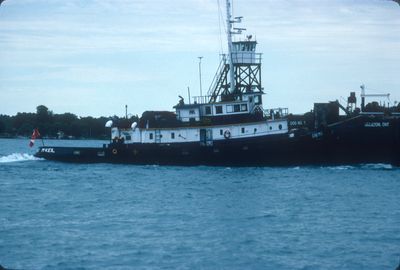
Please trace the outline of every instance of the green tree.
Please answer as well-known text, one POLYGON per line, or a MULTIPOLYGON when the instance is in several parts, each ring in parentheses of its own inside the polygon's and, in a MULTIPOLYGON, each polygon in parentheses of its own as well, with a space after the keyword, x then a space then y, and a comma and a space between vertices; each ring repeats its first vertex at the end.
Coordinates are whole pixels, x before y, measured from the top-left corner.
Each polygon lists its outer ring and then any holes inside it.
POLYGON ((32 113, 17 113, 17 115, 13 117, 12 125, 13 129, 12 131, 14 135, 27 136, 29 136, 32 132, 32 131, 35 126, 36 115, 32 113))
POLYGON ((47 107, 43 105, 39 105, 36 109, 36 127, 38 127, 40 132, 42 136, 55 136, 54 131, 54 129, 52 129, 53 119, 53 112, 49 111, 47 107))

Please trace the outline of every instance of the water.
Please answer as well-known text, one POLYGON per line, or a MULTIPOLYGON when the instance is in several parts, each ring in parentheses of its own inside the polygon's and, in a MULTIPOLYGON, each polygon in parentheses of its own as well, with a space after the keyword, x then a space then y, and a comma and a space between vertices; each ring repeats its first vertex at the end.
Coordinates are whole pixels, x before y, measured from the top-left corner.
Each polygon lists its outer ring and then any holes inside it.
MULTIPOLYGON (((250 168, 176 167, 117 165, 102 164, 92 165, 66 164, 39 160, 33 157, 34 149, 28 149, 28 140, 0 140, 0 265, 15 269, 245 269, 396 269, 400 258, 400 169, 387 164, 371 164, 355 166, 321 167, 250 168)), ((47 144, 102 145, 102 141, 54 141, 47 144)))

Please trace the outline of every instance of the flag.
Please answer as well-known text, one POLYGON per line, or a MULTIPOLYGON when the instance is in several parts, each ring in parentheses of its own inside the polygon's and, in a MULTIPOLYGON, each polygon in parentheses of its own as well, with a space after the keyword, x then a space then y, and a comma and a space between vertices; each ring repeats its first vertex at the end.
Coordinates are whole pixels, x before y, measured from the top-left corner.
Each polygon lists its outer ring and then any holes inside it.
POLYGON ((29 145, 29 147, 33 147, 36 137, 37 139, 40 135, 40 134, 37 128, 36 127, 33 131, 29 145))

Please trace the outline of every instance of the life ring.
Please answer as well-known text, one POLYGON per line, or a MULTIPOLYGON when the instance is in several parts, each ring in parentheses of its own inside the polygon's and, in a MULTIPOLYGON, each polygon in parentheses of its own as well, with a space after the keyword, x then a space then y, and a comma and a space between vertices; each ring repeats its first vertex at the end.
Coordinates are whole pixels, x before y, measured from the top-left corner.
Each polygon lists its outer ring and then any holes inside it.
POLYGON ((117 149, 114 148, 112 151, 112 152, 115 156, 118 152, 117 149))
POLYGON ((228 130, 227 129, 224 133, 224 137, 225 139, 229 139, 231 136, 231 132, 228 130))

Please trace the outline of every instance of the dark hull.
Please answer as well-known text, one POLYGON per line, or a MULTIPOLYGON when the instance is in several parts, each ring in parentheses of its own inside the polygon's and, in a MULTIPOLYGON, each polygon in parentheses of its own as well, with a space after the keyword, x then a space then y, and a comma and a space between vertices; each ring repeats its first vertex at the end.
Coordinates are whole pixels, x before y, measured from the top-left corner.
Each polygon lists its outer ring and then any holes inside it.
POLYGON ((46 147, 41 147, 35 156, 47 159, 67 162, 90 163, 98 162, 109 163, 149 164, 172 165, 203 165, 226 166, 267 166, 345 164, 368 163, 383 163, 400 164, 400 123, 399 118, 388 118, 372 116, 361 116, 328 126, 322 130, 310 132, 295 132, 293 137, 288 134, 257 137, 242 139, 229 139, 222 141, 214 141, 212 145, 205 145, 198 142, 194 143, 164 144, 118 144, 112 143, 102 148, 46 147))

